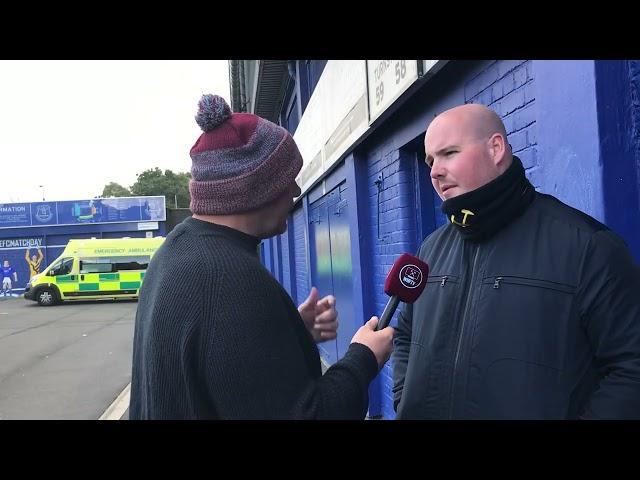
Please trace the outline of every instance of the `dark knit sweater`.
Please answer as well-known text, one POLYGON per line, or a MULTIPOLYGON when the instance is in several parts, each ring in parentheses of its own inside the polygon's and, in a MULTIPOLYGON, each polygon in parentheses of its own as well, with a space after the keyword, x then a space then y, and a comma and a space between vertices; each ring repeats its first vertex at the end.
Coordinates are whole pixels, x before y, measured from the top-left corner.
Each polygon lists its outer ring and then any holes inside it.
POLYGON ((261 264, 257 252, 259 239, 230 228, 188 218, 172 231, 151 261, 141 289, 135 324, 130 410, 129 419, 363 419, 368 407, 368 385, 378 372, 377 363, 371 349, 361 344, 352 343, 343 358, 322 375, 318 350, 289 295, 261 264))

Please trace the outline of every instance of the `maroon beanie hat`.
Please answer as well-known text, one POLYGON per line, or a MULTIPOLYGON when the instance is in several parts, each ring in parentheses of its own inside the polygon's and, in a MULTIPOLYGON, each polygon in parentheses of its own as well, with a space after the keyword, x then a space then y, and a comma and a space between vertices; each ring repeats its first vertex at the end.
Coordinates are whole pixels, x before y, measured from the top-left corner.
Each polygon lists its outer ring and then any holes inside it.
POLYGON ((245 113, 232 113, 226 101, 221 96, 206 94, 199 101, 196 121, 203 132, 189 152, 192 159, 191 178, 189 185, 191 199, 190 210, 196 214, 226 215, 250 211, 278 198, 291 184, 302 167, 303 160, 291 135, 283 128, 256 115, 245 113))

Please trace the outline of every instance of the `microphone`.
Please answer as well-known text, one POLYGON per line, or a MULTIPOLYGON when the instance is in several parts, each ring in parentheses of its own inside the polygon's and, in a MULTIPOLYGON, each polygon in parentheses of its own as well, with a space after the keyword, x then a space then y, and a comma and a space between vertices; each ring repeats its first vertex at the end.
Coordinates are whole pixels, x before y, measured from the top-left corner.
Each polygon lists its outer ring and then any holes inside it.
POLYGON ((384 292, 391 297, 388 302, 379 320, 376 331, 385 328, 389 323, 400 301, 410 304, 416 301, 423 291, 426 285, 429 269, 428 265, 416 257, 404 252, 394 263, 386 278, 384 288, 384 292))

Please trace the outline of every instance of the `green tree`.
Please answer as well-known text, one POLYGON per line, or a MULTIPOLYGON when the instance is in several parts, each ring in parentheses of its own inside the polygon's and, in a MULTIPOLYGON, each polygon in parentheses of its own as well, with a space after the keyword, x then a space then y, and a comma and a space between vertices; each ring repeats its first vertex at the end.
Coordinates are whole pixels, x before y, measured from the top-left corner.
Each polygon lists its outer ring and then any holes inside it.
POLYGON ((111 182, 105 186, 102 193, 102 198, 115 197, 120 197, 131 196, 131 192, 127 189, 119 184, 115 182, 111 182))
POLYGON ((137 175, 137 179, 130 189, 132 195, 139 196, 165 196, 167 206, 170 208, 175 207, 176 199, 178 208, 189 208, 190 198, 188 187, 189 180, 191 176, 189 172, 179 173, 175 173, 168 169, 163 172, 157 166, 153 169, 148 169, 137 175))

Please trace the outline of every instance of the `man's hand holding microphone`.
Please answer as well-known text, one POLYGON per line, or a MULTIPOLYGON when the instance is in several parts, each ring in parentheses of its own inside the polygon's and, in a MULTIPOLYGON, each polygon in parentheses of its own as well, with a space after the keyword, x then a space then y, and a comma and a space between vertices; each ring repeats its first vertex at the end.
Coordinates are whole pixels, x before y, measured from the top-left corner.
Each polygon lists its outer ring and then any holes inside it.
MULTIPOLYGON (((385 281, 384 291, 390 298, 380 319, 375 315, 357 330, 350 343, 359 343, 368 347, 374 354, 381 369, 391 355, 394 329, 388 325, 400 301, 407 303, 413 303, 420 295, 425 287, 428 274, 428 266, 418 258, 405 253, 400 256, 394 263, 385 281)), ((307 328, 316 342, 322 342, 335 339, 337 335, 338 321, 338 314, 335 308, 335 299, 331 294, 320 299, 316 288, 312 287, 309 297, 297 308, 307 328)))

